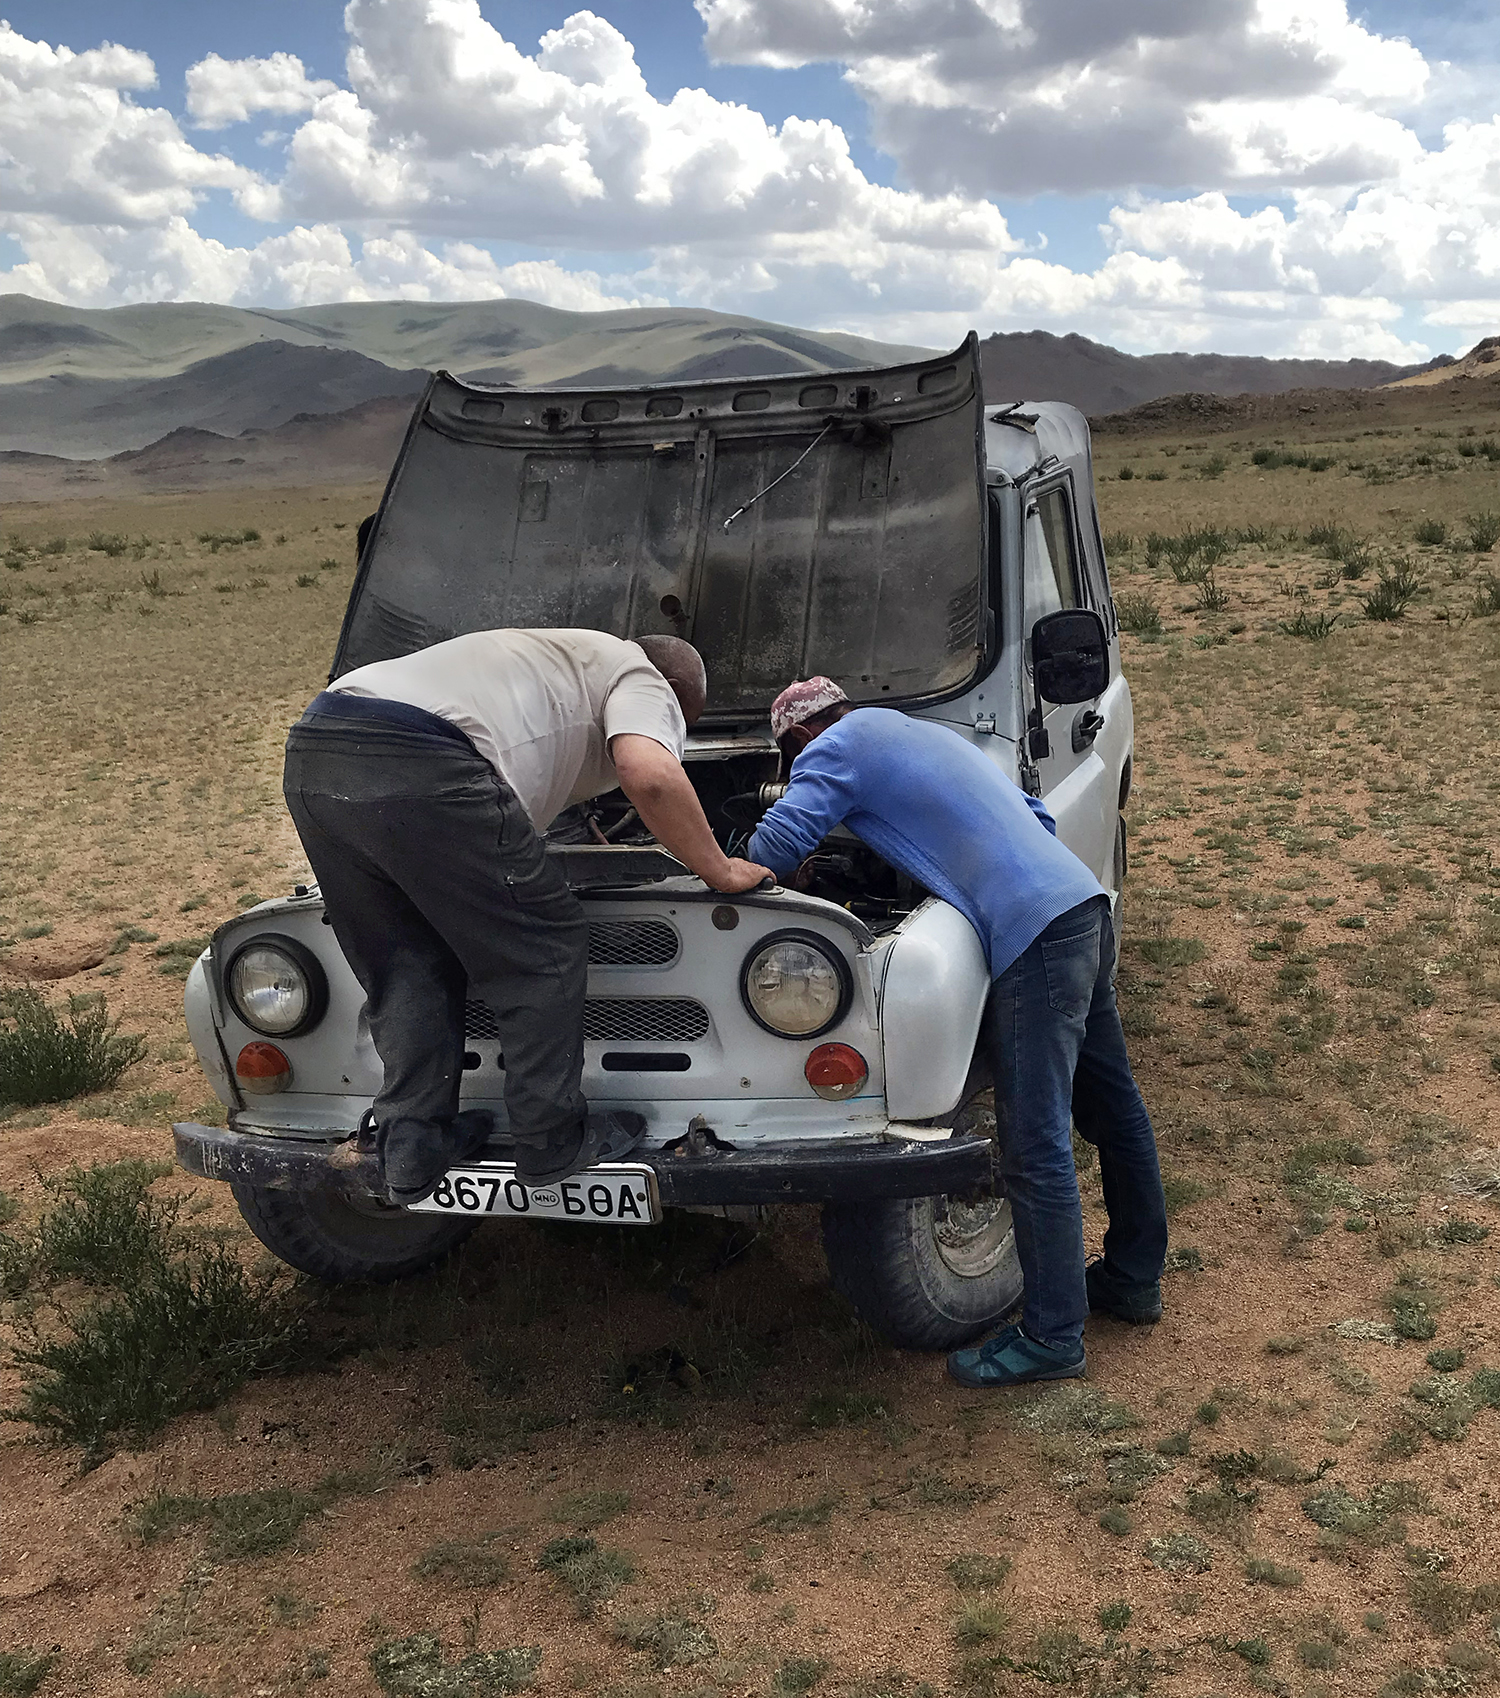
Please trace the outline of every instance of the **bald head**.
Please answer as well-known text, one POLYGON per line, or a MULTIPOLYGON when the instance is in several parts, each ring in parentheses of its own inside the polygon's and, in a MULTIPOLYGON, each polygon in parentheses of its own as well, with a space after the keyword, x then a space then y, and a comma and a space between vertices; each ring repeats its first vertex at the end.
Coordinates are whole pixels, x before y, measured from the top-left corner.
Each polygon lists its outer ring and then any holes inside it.
POLYGON ((686 724, 691 728, 701 715, 706 704, 707 688, 706 672, 701 656, 693 645, 681 638, 664 635, 646 635, 635 639, 651 663, 669 683, 681 706, 686 724))

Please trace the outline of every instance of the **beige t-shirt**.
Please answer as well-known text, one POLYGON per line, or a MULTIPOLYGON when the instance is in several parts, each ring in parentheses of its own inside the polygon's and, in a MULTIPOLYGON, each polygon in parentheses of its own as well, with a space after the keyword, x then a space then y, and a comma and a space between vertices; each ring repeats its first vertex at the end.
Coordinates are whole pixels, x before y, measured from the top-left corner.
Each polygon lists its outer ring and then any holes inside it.
POLYGON ((516 793, 539 833, 566 807, 614 788, 619 781, 609 755, 608 740, 623 733, 652 737, 680 761, 686 740, 686 723, 674 692, 637 644, 589 629, 503 629, 466 634, 408 655, 354 669, 329 686, 331 691, 396 701, 419 707, 459 727, 516 793))

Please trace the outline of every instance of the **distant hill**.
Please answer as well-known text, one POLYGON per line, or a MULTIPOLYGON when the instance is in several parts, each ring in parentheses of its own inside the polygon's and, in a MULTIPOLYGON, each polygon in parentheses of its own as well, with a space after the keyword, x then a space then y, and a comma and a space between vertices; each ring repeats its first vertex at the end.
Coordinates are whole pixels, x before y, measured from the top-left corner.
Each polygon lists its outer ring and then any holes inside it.
POLYGON ((411 395, 429 370, 441 368, 484 382, 532 386, 594 383, 615 385, 894 364, 923 351, 837 333, 811 332, 702 309, 634 309, 597 313, 567 312, 523 300, 462 303, 351 303, 281 312, 190 303, 147 305, 103 310, 70 308, 16 294, 0 296, 0 447, 87 458, 145 445, 172 428, 191 425, 232 434, 272 426, 300 412, 334 412, 378 395, 411 395))
POLYGON ((1171 395, 1190 393, 1212 395, 1273 394, 1296 389, 1361 389, 1383 385, 1453 363, 1448 355, 1420 367, 1365 360, 1331 361, 1206 354, 1169 353, 1135 356, 1075 334, 1059 336, 1043 331, 992 334, 981 345, 988 400, 1049 399, 1070 402, 1092 417, 1111 414, 1171 395))
POLYGON ((20 451, 0 452, 0 484, 8 501, 48 501, 84 497, 123 497, 204 489, 297 487, 317 485, 379 483, 387 476, 403 438, 412 409, 409 398, 377 398, 336 413, 300 415, 267 430, 231 436, 192 427, 180 427, 147 446, 103 458, 77 459, 20 451))
POLYGON ((1500 373, 1500 336, 1490 336, 1479 341, 1458 360, 1450 360, 1397 380, 1391 387, 1423 387, 1459 379, 1492 378, 1500 373))
POLYGON ((229 434, 272 428, 298 413, 329 414, 380 396, 414 397, 428 381, 424 370, 398 370, 350 350, 295 345, 277 339, 218 354, 165 377, 86 378, 70 373, 0 386, 0 447, 84 458, 140 447, 172 431, 190 428, 229 434))
MULTIPOLYGON (((457 303, 348 303, 283 311, 182 303, 81 310, 16 294, 0 296, 0 450, 90 460, 144 447, 185 428, 234 442, 303 415, 342 415, 375 399, 410 402, 431 370, 443 368, 481 382, 532 387, 592 384, 611 386, 889 365, 930 351, 833 332, 814 332, 702 309, 633 309, 596 313, 569 312, 522 300, 457 303)), ((1079 336, 1034 331, 992 335, 982 344, 987 399, 1066 399, 1096 418, 1189 392, 1202 396, 1269 395, 1304 389, 1362 389, 1442 375, 1448 358, 1415 368, 1374 361, 1277 360, 1208 354, 1129 355, 1079 336)), ((212 464, 244 462, 247 456, 213 451, 212 464)))

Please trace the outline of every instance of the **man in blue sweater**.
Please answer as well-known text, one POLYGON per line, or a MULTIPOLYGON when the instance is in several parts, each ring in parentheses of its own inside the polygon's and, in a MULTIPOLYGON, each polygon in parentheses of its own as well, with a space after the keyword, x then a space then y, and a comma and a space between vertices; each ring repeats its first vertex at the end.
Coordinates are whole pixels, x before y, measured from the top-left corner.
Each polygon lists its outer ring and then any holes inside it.
POLYGON ((855 708, 831 680, 818 677, 791 685, 772 705, 772 730, 790 766, 790 784, 753 836, 747 854, 787 879, 834 828, 842 824, 891 864, 966 915, 985 947, 993 980, 984 1030, 994 1075, 999 1169, 1011 1205, 1025 1289, 1021 1323, 949 1357, 948 1371, 963 1384, 985 1387, 1082 1376, 1086 1367, 1082 1328, 1091 1308, 1136 1324, 1161 1316, 1160 1279, 1167 1240, 1165 1205, 1152 1126, 1129 1066, 1112 980, 1114 951, 1110 899, 1084 864, 1056 838, 1054 823, 1040 800, 1027 796, 972 744, 950 728, 882 708, 855 708), (1108 1218, 1102 1258, 1085 1265, 1081 1207, 1071 1146, 1070 1122, 1097 1148, 1108 1218))

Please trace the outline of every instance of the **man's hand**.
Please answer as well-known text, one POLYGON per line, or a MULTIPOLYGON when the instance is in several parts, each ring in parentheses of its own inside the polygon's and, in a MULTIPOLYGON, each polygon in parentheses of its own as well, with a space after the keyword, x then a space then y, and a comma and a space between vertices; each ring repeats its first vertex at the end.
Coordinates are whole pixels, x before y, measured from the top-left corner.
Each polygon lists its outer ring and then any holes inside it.
POLYGON ((611 739, 609 750, 621 787, 657 840, 712 888, 726 894, 737 894, 754 888, 766 878, 774 876, 768 868, 726 856, 712 834, 698 798, 681 764, 664 746, 647 736, 625 733, 611 739))
POLYGON ((729 895, 739 894, 755 889, 768 878, 775 882, 775 876, 771 869, 743 859, 728 858, 726 862, 727 872, 725 876, 704 879, 715 890, 729 895))

